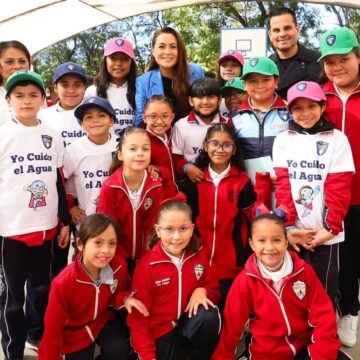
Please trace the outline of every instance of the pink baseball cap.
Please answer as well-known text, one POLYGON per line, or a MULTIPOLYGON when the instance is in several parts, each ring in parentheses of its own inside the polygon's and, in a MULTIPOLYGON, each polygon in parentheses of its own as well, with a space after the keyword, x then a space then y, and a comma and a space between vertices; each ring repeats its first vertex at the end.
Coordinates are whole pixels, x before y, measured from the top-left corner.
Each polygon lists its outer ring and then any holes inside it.
POLYGON ((302 82, 297 83, 288 89, 287 95, 287 99, 288 103, 287 104, 288 108, 290 107, 291 103, 295 100, 299 98, 306 98, 315 101, 326 101, 326 96, 319 84, 314 82, 304 81, 300 81, 302 82))
POLYGON ((229 50, 227 51, 222 53, 219 58, 218 61, 218 65, 219 65, 226 59, 232 59, 236 61, 241 64, 242 67, 244 64, 244 59, 243 55, 239 52, 234 50, 229 50))
POLYGON ((116 37, 118 38, 113 38, 109 40, 105 43, 104 52, 104 56, 108 56, 116 52, 120 52, 124 53, 134 60, 135 57, 133 47, 130 41, 126 40, 127 39, 120 37, 116 37))

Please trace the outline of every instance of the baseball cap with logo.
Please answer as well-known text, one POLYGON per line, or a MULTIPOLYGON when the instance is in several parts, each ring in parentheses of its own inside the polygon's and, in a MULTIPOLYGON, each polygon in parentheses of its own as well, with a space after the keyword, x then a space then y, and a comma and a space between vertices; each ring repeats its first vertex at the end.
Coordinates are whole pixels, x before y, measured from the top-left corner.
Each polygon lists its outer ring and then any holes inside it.
POLYGON ((240 80, 244 80, 249 74, 253 73, 257 73, 262 74, 268 76, 279 76, 279 72, 276 64, 270 59, 266 57, 256 57, 249 59, 245 64, 243 70, 243 74, 240 80))
POLYGON ((84 83, 87 83, 87 76, 85 71, 83 67, 80 65, 76 63, 72 62, 68 62, 61 64, 55 69, 53 77, 53 84, 57 83, 62 76, 67 75, 74 75, 79 76, 84 83))
POLYGON ((44 95, 45 95, 45 85, 43 80, 41 76, 38 74, 32 71, 28 70, 23 70, 23 69, 15 72, 8 78, 5 86, 6 92, 6 96, 7 98, 10 94, 13 87, 15 86, 19 83, 24 81, 28 81, 33 83, 37 85, 41 90, 44 95))
POLYGON ((78 120, 79 124, 81 125, 83 117, 86 111, 91 108, 100 108, 111 116, 116 118, 116 114, 115 111, 110 103, 107 99, 99 97, 91 97, 87 99, 75 109, 74 115, 78 120))
POLYGON ((317 102, 320 101, 326 101, 326 97, 323 91, 318 83, 306 81, 302 81, 297 83, 290 87, 287 93, 287 98, 288 102, 287 105, 289 109, 293 101, 299 98, 304 98, 312 100, 317 102))
POLYGON ((127 55, 134 60, 135 56, 134 51, 131 42, 121 37, 116 37, 118 38, 113 38, 109 40, 105 43, 104 52, 104 56, 108 56, 116 52, 121 52, 127 55))
POLYGON ((245 92, 245 87, 243 81, 239 78, 241 77, 235 77, 235 78, 228 80, 225 84, 221 89, 221 95, 225 96, 230 89, 233 89, 245 92))
POLYGON ((355 34, 352 30, 345 27, 340 27, 328 31, 323 34, 320 39, 320 46, 321 56, 318 61, 329 55, 339 54, 340 55, 349 53, 352 49, 359 46, 358 41, 355 34))
POLYGON ((218 65, 220 65, 224 60, 228 59, 232 59, 239 63, 242 67, 244 64, 244 59, 243 55, 239 52, 234 50, 230 50, 223 52, 220 56, 218 60, 218 65))

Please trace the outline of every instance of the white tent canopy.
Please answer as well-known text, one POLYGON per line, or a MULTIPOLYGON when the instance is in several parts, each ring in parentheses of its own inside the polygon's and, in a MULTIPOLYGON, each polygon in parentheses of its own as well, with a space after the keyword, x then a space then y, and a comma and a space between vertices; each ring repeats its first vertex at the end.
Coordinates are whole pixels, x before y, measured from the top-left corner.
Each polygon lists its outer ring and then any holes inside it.
MULTIPOLYGON (((113 0, 52 0, 5 0, 1 8, 0 17, 0 41, 7 40, 18 40, 24 43, 29 49, 32 54, 37 52, 57 42, 82 31, 106 23, 131 16, 149 12, 197 4, 210 3, 214 1, 206 0, 113 0)), ((360 8, 360 0, 345 0, 341 1, 329 0, 314 0, 304 2, 323 3, 360 8)))

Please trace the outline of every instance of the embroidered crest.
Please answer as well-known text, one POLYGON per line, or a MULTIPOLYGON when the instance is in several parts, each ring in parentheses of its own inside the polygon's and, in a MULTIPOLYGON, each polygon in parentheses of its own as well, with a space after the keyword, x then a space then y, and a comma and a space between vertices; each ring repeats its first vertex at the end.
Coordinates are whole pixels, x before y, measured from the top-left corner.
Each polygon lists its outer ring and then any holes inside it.
POLYGON ((307 88, 307 84, 303 82, 301 82, 297 84, 297 88, 299 91, 303 91, 307 88))
POLYGON ((92 97, 87 100, 89 103, 94 103, 96 101, 96 97, 92 97))
POLYGON ((110 290, 113 295, 116 290, 118 286, 118 280, 116 279, 115 278, 112 284, 109 284, 110 290))
POLYGON ((331 46, 335 43, 336 39, 336 35, 329 35, 326 39, 326 43, 330 46, 331 46))
POLYGON ((124 44, 124 40, 122 39, 117 39, 116 42, 116 44, 120 47, 124 44))
POLYGON ((43 144, 44 145, 46 149, 50 149, 51 147, 53 138, 51 136, 47 135, 41 135, 42 140, 43 144))
POLYGON ((234 50, 230 50, 227 52, 230 56, 231 55, 235 54, 235 51, 234 50))
POLYGON ((144 206, 145 210, 148 210, 151 206, 153 203, 153 199, 149 197, 150 198, 146 198, 145 201, 144 206))
POLYGON ((281 120, 286 121, 288 121, 289 117, 289 114, 287 110, 282 109, 278 109, 277 111, 278 115, 279 116, 281 120))
POLYGON ((28 72, 28 70, 20 69, 22 70, 18 70, 17 73, 18 74, 27 74, 28 72))
POLYGON ((306 284, 302 281, 295 281, 292 287, 294 292, 297 297, 301 300, 303 299, 306 293, 306 284))
POLYGON ((317 141, 316 144, 317 154, 320 156, 325 154, 328 148, 329 144, 328 142, 321 141, 317 141))
POLYGON ((257 59, 259 58, 253 58, 251 59, 250 60, 250 65, 251 67, 255 67, 257 65, 259 60, 257 59))
POLYGON ((68 70, 73 71, 75 69, 75 65, 71 64, 68 64, 67 67, 68 70))
POLYGON ((198 280, 202 277, 204 270, 204 266, 201 264, 197 264, 194 266, 194 270, 197 281, 198 280))
POLYGON ((227 84, 228 85, 232 85, 233 84, 235 80, 233 79, 232 79, 228 81, 227 84))

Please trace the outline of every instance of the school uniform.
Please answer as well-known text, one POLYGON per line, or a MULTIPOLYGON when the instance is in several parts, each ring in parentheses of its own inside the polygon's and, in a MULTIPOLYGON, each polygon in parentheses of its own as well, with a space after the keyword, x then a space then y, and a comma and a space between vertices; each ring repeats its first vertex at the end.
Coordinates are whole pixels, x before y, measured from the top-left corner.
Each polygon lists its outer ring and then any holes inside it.
MULTIPOLYGON (((39 360, 51 360, 60 359, 62 355, 75 353, 92 345, 106 324, 115 317, 115 312, 111 311, 111 307, 118 309, 124 306, 124 301, 129 294, 128 288, 129 282, 126 263, 118 258, 114 258, 109 265, 112 276, 97 283, 89 276, 81 261, 82 253, 79 253, 74 262, 67 266, 52 282, 49 298, 49 304, 44 318, 45 330, 39 349, 39 360)), ((114 333, 111 340, 122 342, 121 338, 117 339, 114 333)))
POLYGON ((311 229, 318 230, 324 228, 333 234, 333 238, 315 249, 315 253, 304 250, 304 258, 313 265, 319 277, 332 300, 335 300, 338 284, 338 244, 344 240, 343 223, 350 201, 351 195, 350 191, 354 168, 350 146, 346 137, 339 131, 335 129, 333 124, 321 118, 315 127, 308 131, 296 125, 294 121, 290 121, 288 131, 279 134, 274 143, 273 152, 273 164, 277 176, 276 185, 276 192, 277 204, 285 205, 288 210, 288 225, 303 229, 311 229))
POLYGON ((134 261, 140 258, 144 250, 145 242, 152 229, 157 217, 160 204, 163 198, 163 192, 161 180, 152 180, 149 175, 146 175, 138 201, 138 205, 134 207, 131 200, 131 196, 123 177, 123 169, 119 168, 104 182, 100 194, 97 211, 99 213, 104 213, 110 216, 120 224, 122 235, 117 247, 116 253, 129 261, 134 261))
POLYGON ((249 320, 249 328, 253 338, 249 348, 251 360, 263 360, 271 358, 279 360, 292 360, 302 349, 307 348, 311 359, 337 359, 337 354, 341 345, 337 337, 336 316, 329 298, 312 268, 302 260, 294 253, 290 251, 290 259, 292 271, 276 284, 270 279, 264 277, 260 271, 255 254, 250 257, 246 264, 244 269, 235 280, 229 293, 224 313, 224 325, 218 347, 213 355, 211 360, 233 360, 238 342, 243 333, 244 327, 251 314, 256 315, 249 320))
MULTIPOLYGON (((171 259, 164 249, 159 241, 140 261, 136 267, 132 285, 132 289, 136 292, 136 297, 143 302, 151 315, 145 319, 137 310, 128 315, 128 322, 131 332, 131 342, 135 351, 141 360, 160 359, 175 359, 176 351, 169 356, 164 356, 164 348, 171 348, 170 343, 177 338, 184 336, 198 345, 211 353, 217 341, 217 335, 221 329, 217 310, 202 311, 198 315, 191 318, 194 327, 187 323, 183 325, 188 332, 180 335, 181 331, 180 326, 183 322, 182 316, 193 292, 196 288, 201 287, 206 289, 208 298, 216 304, 219 299, 218 286, 211 273, 208 262, 201 249, 194 253, 185 253, 182 259, 176 264, 171 259), (163 342, 167 334, 174 335, 163 342), (206 322, 203 327, 201 323, 202 317, 206 322)), ((210 357, 194 357, 205 360, 210 357)))
POLYGON ((59 169, 62 165, 63 146, 56 133, 45 124, 40 123, 36 126, 25 126, 14 118, 1 127, 0 136, 0 165, 1 171, 0 194, 0 200, 3 205, 0 209, 1 262, 0 301, 1 314, 0 319, 3 351, 8 358, 22 357, 26 336, 33 340, 40 340, 43 330, 43 316, 46 308, 48 292, 50 285, 50 267, 51 241, 56 235, 59 216, 65 226, 70 223, 70 217, 67 209, 65 193, 61 179, 59 169), (24 287, 27 281, 26 312, 26 318, 23 311, 24 301, 24 287))
MULTIPOLYGON (((106 91, 108 101, 109 101, 115 111, 116 116, 112 130, 117 136, 121 136, 124 132, 127 127, 134 125, 135 115, 135 111, 132 107, 128 101, 127 97, 128 89, 128 82, 125 82, 123 85, 119 86, 110 82, 108 87, 106 91)), ((98 96, 96 88, 96 85, 92 85, 85 91, 84 99, 87 99, 91 97, 98 96)))
MULTIPOLYGON (((136 79, 136 94, 135 98, 136 104, 136 114, 135 125, 138 126, 142 123, 142 115, 144 110, 144 106, 147 99, 154 95, 164 95, 164 87, 160 69, 156 68, 147 72, 136 79)), ((189 87, 197 80, 204 77, 204 72, 200 65, 189 63, 189 87)))

